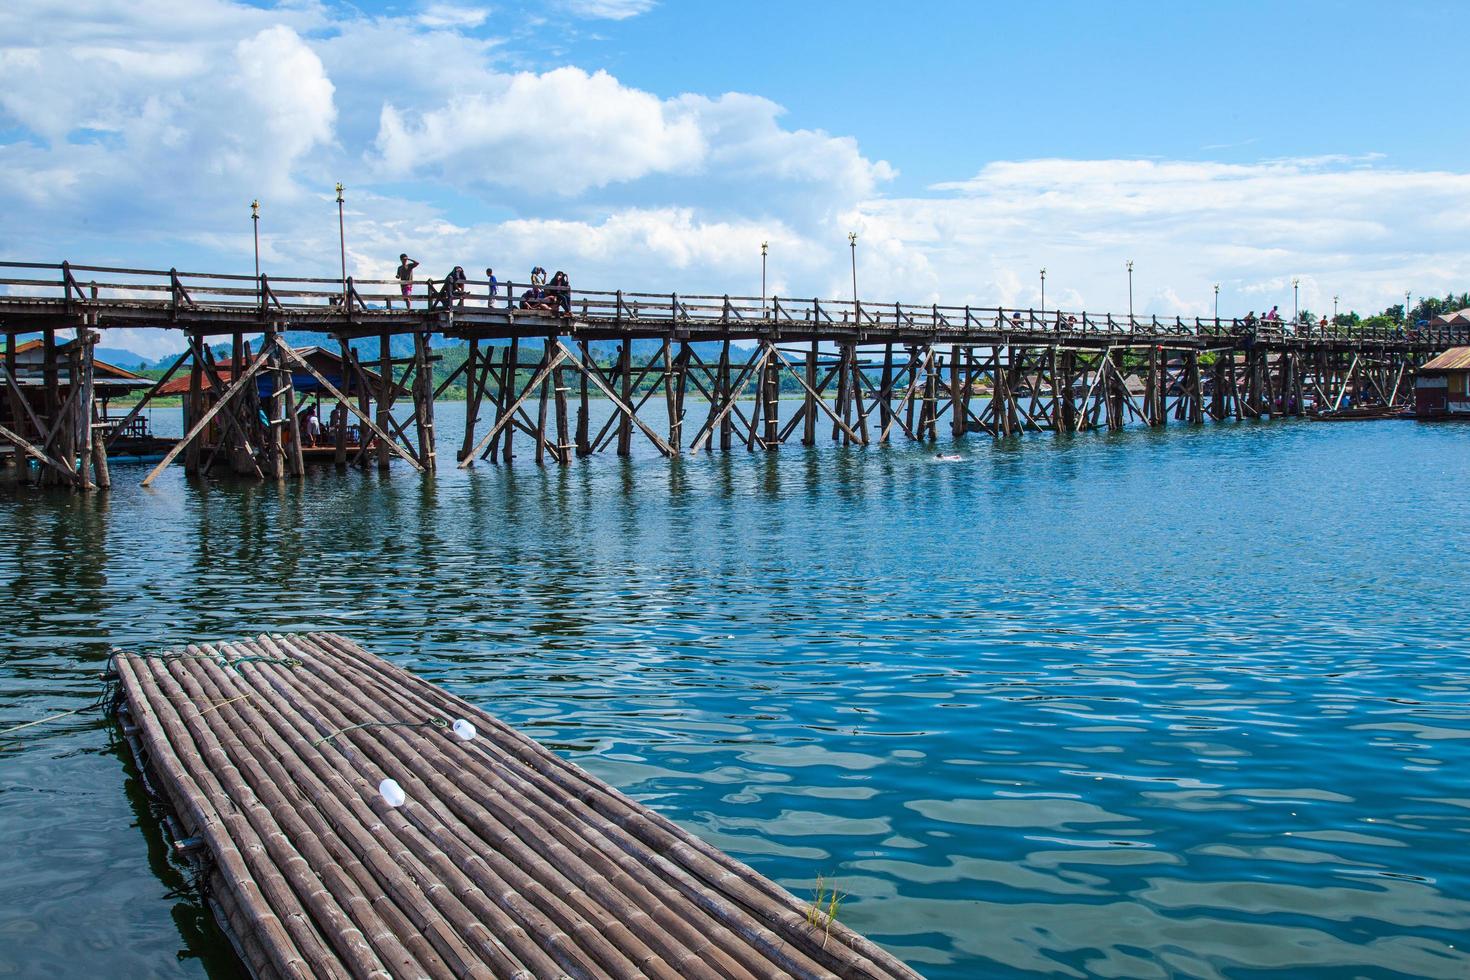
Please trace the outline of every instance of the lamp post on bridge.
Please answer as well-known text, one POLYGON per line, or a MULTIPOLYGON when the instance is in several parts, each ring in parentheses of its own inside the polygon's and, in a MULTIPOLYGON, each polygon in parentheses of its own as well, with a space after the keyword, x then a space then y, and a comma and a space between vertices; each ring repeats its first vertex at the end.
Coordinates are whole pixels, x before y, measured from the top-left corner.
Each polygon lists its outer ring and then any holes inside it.
POLYGON ((858 295, 856 273, 856 252, 857 232, 849 232, 848 238, 851 252, 852 282, 853 286, 854 322, 856 323, 859 318, 858 295))
POLYGON ((761 259, 761 315, 764 320, 766 313, 766 302, 767 264, 768 242, 764 241, 760 245, 761 259))
POLYGON ((1041 287, 1040 304, 1041 312, 1043 319, 1045 316, 1045 293, 1046 271, 1045 267, 1040 268, 1040 289, 1041 287))
POLYGON ((1294 276, 1292 280, 1293 290, 1293 328, 1299 322, 1299 278, 1294 276))
POLYGON ((344 310, 348 306, 347 283, 345 268, 345 225, 343 213, 344 198, 343 194, 345 187, 340 181, 335 184, 336 197, 335 199, 338 206, 339 216, 339 247, 341 263, 342 303, 344 310))
POLYGON ((254 248, 254 258, 255 276, 258 281, 260 274, 259 251, 259 237, 258 233, 259 217, 259 201, 256 199, 251 201, 251 215, 253 226, 254 248))
POLYGON ((1338 295, 1334 294, 1333 299, 1333 324, 1336 325, 1338 314, 1338 305, 1339 299, 1338 295))
POLYGON ((1219 319, 1219 300, 1220 284, 1217 282, 1214 286, 1214 317, 1217 322, 1219 319))
POLYGON ((1411 295, 1410 291, 1406 291, 1405 295, 1404 314, 1404 324, 1406 328, 1411 325, 1410 318, 1410 307, 1411 295))
POLYGON ((1134 263, 1132 259, 1126 260, 1126 265, 1128 280, 1128 302, 1130 326, 1131 331, 1133 324, 1133 273, 1134 263))

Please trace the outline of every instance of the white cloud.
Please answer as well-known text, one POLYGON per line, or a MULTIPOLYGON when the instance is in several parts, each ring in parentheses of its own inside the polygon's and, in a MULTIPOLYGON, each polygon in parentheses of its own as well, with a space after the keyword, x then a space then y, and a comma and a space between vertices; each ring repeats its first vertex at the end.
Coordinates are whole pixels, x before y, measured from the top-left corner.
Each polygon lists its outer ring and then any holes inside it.
POLYGON ((944 295, 1032 306, 1039 303, 1039 268, 1048 267, 1048 301, 1053 307, 1067 289, 1090 308, 1124 309, 1127 299, 1126 259, 1135 259, 1135 307, 1161 314, 1208 314, 1215 282, 1222 282, 1222 315, 1275 304, 1291 309, 1291 278, 1300 277, 1302 305, 1321 311, 1340 293, 1344 306, 1377 311, 1410 288, 1421 294, 1464 288, 1470 269, 1462 244, 1470 228, 1470 174, 1377 167, 1368 159, 1322 157, 1243 164, 1141 160, 1061 160, 996 161, 968 180, 935 185, 942 196, 868 200, 855 213, 873 236, 925 254, 945 286, 944 295))
POLYGON ((665 102, 646 92, 626 87, 602 70, 591 74, 570 66, 539 74, 525 72, 507 76, 485 75, 486 91, 454 97, 444 106, 414 113, 393 104, 384 105, 376 147, 384 174, 394 177, 433 175, 460 186, 497 185, 569 196, 614 182, 633 180, 653 173, 686 171, 704 157, 707 148, 695 118, 677 103, 665 102))
POLYGON ((577 16, 590 18, 620 20, 629 18, 650 11, 656 4, 657 0, 560 0, 559 6, 577 16))
POLYGON ((418 22, 429 28, 469 28, 478 27, 486 21, 489 15, 488 9, 480 7, 465 7, 440 3, 435 3, 427 6, 418 16, 418 22))

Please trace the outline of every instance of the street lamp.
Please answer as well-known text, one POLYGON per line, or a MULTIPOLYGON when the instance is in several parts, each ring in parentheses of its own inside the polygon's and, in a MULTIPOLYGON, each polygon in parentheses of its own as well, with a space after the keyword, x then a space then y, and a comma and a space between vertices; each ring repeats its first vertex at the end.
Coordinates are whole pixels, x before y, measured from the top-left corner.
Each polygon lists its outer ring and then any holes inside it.
POLYGON ((850 245, 852 266, 853 299, 854 309, 854 321, 856 322, 859 318, 858 296, 856 274, 856 259, 855 259, 857 236, 856 232, 849 232, 848 239, 850 245))
POLYGON ((1219 300, 1220 284, 1216 283, 1214 286, 1214 317, 1218 322, 1219 318, 1219 300))
POLYGON ((1336 324, 1338 313, 1338 305, 1339 299, 1338 295, 1334 294, 1333 299, 1333 323, 1336 324))
POLYGON ((1406 327, 1410 325, 1410 309, 1411 293, 1407 290, 1405 294, 1404 315, 1404 323, 1406 327))
POLYGON ((259 201, 256 199, 251 202, 251 216, 253 224, 254 248, 255 274, 258 281, 260 275, 258 226, 259 222, 259 201))
POLYGON ((1046 270, 1043 266, 1040 270, 1040 275, 1041 297, 1040 301, 1041 313, 1044 318, 1045 314, 1045 292, 1046 270))
POLYGON ((339 216, 339 244, 341 263, 342 301, 344 309, 348 305, 347 280, 345 269, 345 226, 343 214, 344 196, 343 198, 344 185, 338 181, 335 186, 336 196, 335 200, 338 206, 339 216))
POLYGON ((768 242, 764 241, 760 245, 761 259, 761 313, 763 319, 766 311, 765 297, 766 299, 767 264, 768 242))
POLYGON ((1126 261, 1126 266, 1128 278, 1128 305, 1129 309, 1130 329, 1133 323, 1133 273, 1134 263, 1131 259, 1126 261))
POLYGON ((1294 307, 1293 324, 1297 323, 1299 319, 1299 278, 1294 277, 1292 281, 1293 289, 1293 299, 1294 307))

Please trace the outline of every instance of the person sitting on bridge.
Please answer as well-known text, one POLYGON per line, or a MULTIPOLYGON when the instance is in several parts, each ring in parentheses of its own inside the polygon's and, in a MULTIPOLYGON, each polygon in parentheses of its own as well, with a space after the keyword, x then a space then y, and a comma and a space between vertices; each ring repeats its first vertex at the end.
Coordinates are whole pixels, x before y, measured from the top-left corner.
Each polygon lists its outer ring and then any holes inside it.
POLYGON ((521 309, 548 312, 554 312, 556 308, 556 302, 539 283, 533 283, 533 285, 522 293, 520 304, 521 309))
POLYGON ((1281 319, 1277 306, 1275 304, 1265 318, 1267 321, 1276 322, 1281 319))
POLYGON ((444 280, 444 302, 446 309, 452 303, 463 310, 466 293, 467 275, 461 266, 455 266, 444 280))
MULTIPOLYGON (((401 293, 404 301, 405 309, 411 309, 411 296, 413 281, 413 271, 420 264, 415 260, 410 259, 406 253, 400 253, 400 265, 395 274, 400 284, 401 293)), ((390 310, 393 304, 390 297, 387 304, 390 310)))
POLYGON ((571 295, 569 279, 565 272, 559 270, 551 279, 547 292, 553 303, 553 309, 557 309, 561 316, 570 316, 571 295))

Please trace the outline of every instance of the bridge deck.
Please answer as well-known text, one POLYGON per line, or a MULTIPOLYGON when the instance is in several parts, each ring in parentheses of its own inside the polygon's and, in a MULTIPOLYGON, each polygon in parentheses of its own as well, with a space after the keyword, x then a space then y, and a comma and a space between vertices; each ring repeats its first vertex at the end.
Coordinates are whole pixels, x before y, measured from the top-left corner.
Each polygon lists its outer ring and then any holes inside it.
POLYGON ((752 871, 467 703, 329 633, 187 647, 157 656, 120 655, 116 661, 125 699, 124 724, 155 785, 175 810, 202 869, 210 903, 254 975, 262 977, 412 976, 619 977, 911 977, 916 975, 890 955, 752 871), (396 780, 407 800, 395 808, 379 788, 384 779, 396 780), (460 718, 473 724, 476 734, 466 742, 451 728, 460 718))
POLYGON ((492 296, 488 282, 468 281, 461 297, 430 278, 414 285, 413 309, 400 309, 404 299, 393 281, 232 275, 58 264, 0 262, 0 321, 7 332, 21 333, 75 326, 84 317, 95 327, 180 329, 205 337, 282 327, 352 337, 431 332, 466 338, 544 337, 555 333, 577 339, 671 338, 678 341, 769 339, 853 341, 864 343, 1063 343, 1088 348, 1166 343, 1178 350, 1238 343, 1245 337, 1281 349, 1385 347, 1405 351, 1435 351, 1470 340, 1470 330, 1376 328, 1302 325, 1224 318, 1142 316, 976 306, 832 299, 566 289, 564 316, 518 308, 526 283, 497 283, 492 296))

